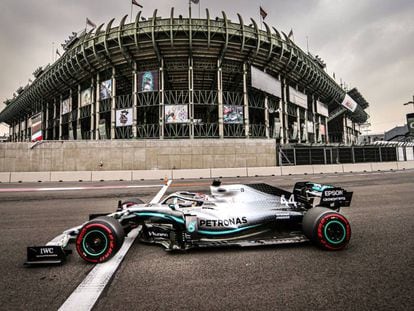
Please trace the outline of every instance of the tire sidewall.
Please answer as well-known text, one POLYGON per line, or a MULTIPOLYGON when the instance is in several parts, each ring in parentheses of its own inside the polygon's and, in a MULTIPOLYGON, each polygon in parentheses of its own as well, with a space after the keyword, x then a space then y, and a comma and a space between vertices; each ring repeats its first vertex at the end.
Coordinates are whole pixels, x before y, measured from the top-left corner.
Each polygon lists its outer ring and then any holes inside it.
POLYGON ((349 242, 351 235, 351 228, 349 223, 347 219, 342 215, 338 213, 334 212, 328 212, 321 215, 317 221, 314 228, 314 232, 313 236, 318 245, 324 249, 331 250, 340 250, 344 248, 349 242), (334 223, 338 223, 344 231, 343 233, 344 235, 341 241, 335 242, 329 239, 327 235, 327 228, 334 223))
POLYGON ((76 248, 78 253, 82 259, 88 262, 93 263, 99 263, 104 262, 110 259, 119 249, 123 243, 124 239, 124 235, 122 231, 120 231, 121 226, 118 221, 110 217, 101 217, 93 220, 87 223, 81 228, 76 240, 76 248), (87 235, 95 230, 100 233, 105 237, 106 241, 106 245, 103 251, 96 255, 91 254, 85 249, 84 244, 84 240, 87 235))

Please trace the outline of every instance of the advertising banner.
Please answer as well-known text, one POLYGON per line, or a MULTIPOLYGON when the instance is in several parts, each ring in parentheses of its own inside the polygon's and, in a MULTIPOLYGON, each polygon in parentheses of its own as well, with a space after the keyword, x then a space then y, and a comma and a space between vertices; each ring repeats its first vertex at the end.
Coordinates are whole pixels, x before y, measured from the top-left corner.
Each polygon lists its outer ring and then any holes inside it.
POLYGON ((411 113, 406 115, 407 119, 407 123, 409 134, 409 136, 414 137, 414 113, 411 113))
POLYGON ((355 111, 358 105, 357 104, 348 94, 346 94, 344 99, 342 103, 340 104, 343 106, 347 109, 353 112, 355 111))
POLYGON ((110 79, 102 82, 101 81, 100 87, 100 91, 99 89, 100 95, 100 100, 104 100, 110 98, 112 95, 112 80, 110 79))
POLYGON ((317 101, 317 113, 323 116, 328 117, 329 115, 328 106, 325 104, 319 101, 317 101))
POLYGON ((281 123, 279 118, 275 118, 274 120, 273 137, 274 138, 278 139, 279 137, 280 139, 281 129, 281 123))
POLYGON ((158 91, 159 83, 158 71, 146 71, 142 72, 138 72, 138 92, 143 92, 158 91))
POLYGON ((307 97, 304 93, 300 92, 295 89, 291 87, 289 87, 289 101, 294 104, 303 108, 306 109, 308 108, 307 101, 307 97))
POLYGON ((319 130, 320 135, 324 135, 325 137, 326 134, 325 129, 325 125, 321 124, 320 123, 319 130))
POLYGON ((314 133, 314 125, 312 121, 308 121, 307 124, 307 132, 310 133, 314 133))
POLYGON ((253 66, 251 66, 251 79, 252 87, 263 91, 273 95, 277 97, 281 98, 281 84, 279 80, 253 66))
POLYGON ((131 126, 133 123, 133 108, 129 108, 125 109, 122 109, 116 110, 116 127, 118 127, 131 126))
POLYGON ((42 134, 42 115, 41 113, 37 113, 39 114, 33 116, 31 119, 31 125, 32 123, 31 130, 31 134, 32 132, 31 138, 31 142, 40 141, 43 139, 42 134))
POLYGON ((188 105, 165 105, 165 122, 168 123, 187 123, 188 121, 188 105))
POLYGON ((63 115, 72 111, 71 99, 70 98, 66 98, 68 99, 63 100, 61 104, 61 115, 63 115))
POLYGON ((234 106, 224 105, 223 114, 224 123, 227 124, 243 124, 244 114, 243 110, 243 106, 234 106))
POLYGON ((89 89, 86 89, 81 92, 80 105, 82 107, 89 105, 92 103, 92 97, 91 88, 87 88, 89 89))
POLYGON ((99 137, 99 139, 107 139, 106 130, 106 124, 105 120, 100 120, 98 127, 99 137))
POLYGON ((295 122, 293 123, 292 134, 291 139, 294 140, 296 140, 298 137, 298 126, 297 122, 295 122))

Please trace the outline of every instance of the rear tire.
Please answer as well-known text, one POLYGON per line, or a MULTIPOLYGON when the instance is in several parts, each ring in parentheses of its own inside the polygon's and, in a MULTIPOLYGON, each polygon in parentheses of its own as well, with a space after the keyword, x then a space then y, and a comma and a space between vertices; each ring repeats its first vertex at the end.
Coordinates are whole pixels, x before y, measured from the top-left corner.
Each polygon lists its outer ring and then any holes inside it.
POLYGON ((351 237, 351 228, 349 222, 343 215, 324 207, 316 207, 309 210, 305 215, 303 219, 302 226, 304 234, 308 238, 314 243, 320 247, 327 250, 341 250, 348 244, 351 237))
POLYGON ((123 228, 119 222, 112 217, 104 216, 103 217, 99 217, 88 222, 81 228, 76 240, 76 249, 81 258, 90 263, 100 263, 109 260, 121 247, 124 241, 125 233, 123 228))

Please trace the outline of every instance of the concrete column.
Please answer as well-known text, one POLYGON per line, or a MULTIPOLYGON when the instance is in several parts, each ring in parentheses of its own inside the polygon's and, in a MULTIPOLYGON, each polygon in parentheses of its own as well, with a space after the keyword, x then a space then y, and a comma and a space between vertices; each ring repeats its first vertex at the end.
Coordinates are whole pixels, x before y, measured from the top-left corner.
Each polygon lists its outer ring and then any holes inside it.
POLYGON ((217 80, 218 110, 218 116, 219 136, 220 138, 224 138, 224 130, 223 101, 223 93, 222 76, 222 72, 221 63, 219 59, 217 62, 217 80))
POLYGON ((99 130, 100 112, 99 114, 100 106, 100 78, 99 71, 96 76, 96 80, 95 99, 95 104, 94 111, 93 111, 95 116, 94 123, 95 121, 94 131, 95 135, 94 136, 95 140, 99 140, 99 130))
POLYGON ((76 133, 76 140, 82 140, 81 127, 81 85, 78 85, 77 92, 78 103, 77 112, 76 133))
POLYGON ((45 116, 46 120, 45 124, 46 124, 44 136, 44 140, 48 140, 49 138, 48 132, 49 124, 50 123, 49 120, 49 102, 47 102, 46 105, 46 112, 45 116))
POLYGON ((159 91, 159 124, 160 128, 159 133, 160 139, 164 139, 164 130, 165 120, 164 99, 164 87, 165 89, 164 80, 164 61, 165 60, 161 59, 161 65, 159 69, 159 80, 160 84, 159 91))
POLYGON ((96 78, 92 77, 91 82, 91 97, 90 118, 90 140, 93 140, 94 132, 94 123, 95 125, 94 119, 95 113, 94 113, 96 105, 96 100, 95 83, 95 79, 96 78))
POLYGON ((243 95, 244 115, 244 120, 245 134, 246 138, 249 138, 249 112, 248 96, 247 85, 247 65, 245 62, 243 65, 243 95))
POLYGON ((301 132, 300 115, 300 111, 299 107, 296 107, 297 126, 297 137, 298 137, 297 139, 299 143, 301 143, 301 139, 302 137, 301 132))
POLYGON ((52 136, 52 140, 55 140, 56 134, 56 124, 55 120, 57 119, 58 112, 57 114, 57 105, 56 96, 53 101, 53 121, 52 136))
POLYGON ((345 116, 343 116, 343 143, 346 144, 347 144, 348 137, 347 136, 347 121, 345 116))
POLYGON ((325 143, 328 144, 329 142, 328 124, 327 117, 325 117, 325 143))
MULTIPOLYGON (((317 142, 316 129, 316 120, 317 116, 316 115, 317 111, 316 107, 317 103, 316 104, 316 99, 313 94, 312 96, 312 100, 313 114, 313 129, 314 137, 313 141, 314 143, 317 142)), ((326 164, 326 161, 325 162, 326 164)))
POLYGON ((282 79, 284 80, 281 80, 282 84, 282 102, 281 100, 283 114, 282 112, 282 116, 283 124, 282 132, 284 137, 284 142, 283 140, 282 144, 288 144, 289 142, 289 136, 288 131, 289 125, 288 120, 287 105, 288 97, 287 99, 288 88, 289 88, 286 82, 286 79, 282 79))
POLYGON ((305 119, 304 126, 303 130, 305 134, 306 132, 304 143, 308 142, 309 137, 308 132, 308 127, 307 129, 308 123, 308 111, 309 110, 305 109, 305 117, 304 115, 305 119))
POLYGON ((193 60, 191 56, 188 59, 188 77, 189 97, 189 109, 190 129, 190 138, 194 138, 194 99, 193 70, 193 60))
POLYGON ((62 140, 63 127, 62 122, 62 107, 63 97, 64 96, 60 95, 60 110, 58 111, 57 112, 59 116, 59 122, 58 139, 61 140, 62 140))
POLYGON ((114 66, 112 69, 112 78, 111 76, 112 81, 111 108, 111 140, 115 139, 116 115, 116 81, 115 77, 116 71, 114 66))
POLYGON ((268 96, 265 96, 265 100, 264 104, 265 108, 264 112, 265 124, 265 132, 266 138, 270 138, 269 120, 269 109, 268 100, 268 96))
POLYGON ((132 130, 132 134, 133 138, 137 138, 137 116, 138 100, 137 102, 138 86, 137 68, 137 64, 135 61, 133 64, 133 95, 132 93, 133 99, 133 112, 132 116, 133 116, 132 130))
POLYGON ((284 117, 284 113, 283 96, 283 91, 282 93, 282 97, 279 102, 279 108, 278 106, 279 112, 279 119, 281 124, 280 135, 280 143, 283 144, 285 143, 285 126, 286 128, 284 117))

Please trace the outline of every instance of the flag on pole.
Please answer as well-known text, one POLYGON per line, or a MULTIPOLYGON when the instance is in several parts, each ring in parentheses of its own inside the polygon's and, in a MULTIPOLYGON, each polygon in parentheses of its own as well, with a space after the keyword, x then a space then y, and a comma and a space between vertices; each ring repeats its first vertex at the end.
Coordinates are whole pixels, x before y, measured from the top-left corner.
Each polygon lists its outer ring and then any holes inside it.
POLYGON ((266 11, 260 6, 260 14, 263 19, 264 20, 267 16, 268 15, 266 11))
POLYGON ((143 6, 139 4, 136 0, 132 0, 132 5, 135 5, 141 8, 143 8, 143 6))
POLYGON ((56 49, 56 53, 60 58, 61 56, 61 55, 58 49, 56 49))
POLYGON ((96 24, 92 22, 89 18, 86 18, 86 24, 94 28, 96 28, 96 24))

